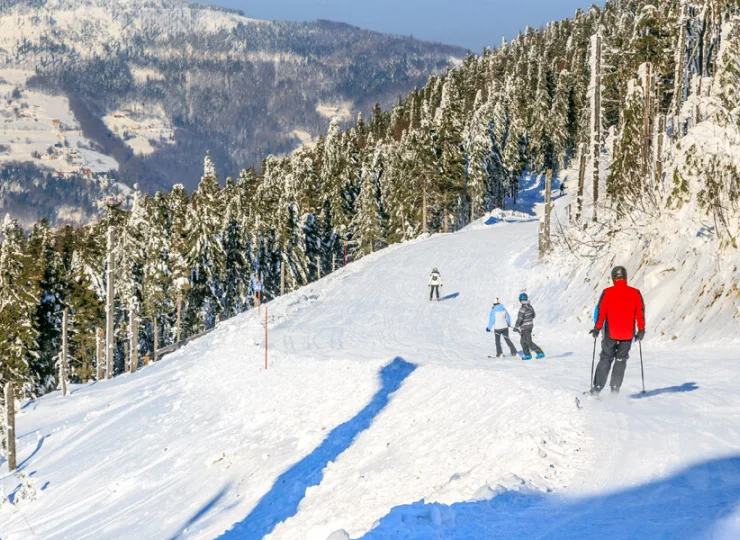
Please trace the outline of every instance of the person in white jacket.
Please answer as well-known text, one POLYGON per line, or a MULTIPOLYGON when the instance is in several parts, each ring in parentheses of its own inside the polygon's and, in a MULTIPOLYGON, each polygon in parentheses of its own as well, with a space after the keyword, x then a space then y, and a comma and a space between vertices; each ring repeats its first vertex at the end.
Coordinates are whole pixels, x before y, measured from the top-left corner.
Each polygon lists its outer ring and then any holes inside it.
POLYGON ((431 301, 436 292, 436 298, 439 302, 439 289, 442 285, 441 276, 438 269, 434 268, 430 276, 429 282, 430 292, 429 300, 431 301))

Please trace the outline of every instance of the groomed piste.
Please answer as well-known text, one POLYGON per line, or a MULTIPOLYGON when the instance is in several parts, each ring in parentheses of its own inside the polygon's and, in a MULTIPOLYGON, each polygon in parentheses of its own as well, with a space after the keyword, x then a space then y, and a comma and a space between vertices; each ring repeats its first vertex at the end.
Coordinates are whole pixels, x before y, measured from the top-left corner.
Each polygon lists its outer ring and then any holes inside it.
POLYGON ((0 538, 238 538, 242 539, 439 538, 740 538, 740 383, 736 333, 720 343, 692 343, 650 335, 650 324, 666 314, 651 310, 651 291, 645 291, 649 332, 643 344, 647 392, 642 395, 638 349, 634 347, 620 396, 575 401, 588 388, 593 340, 586 334, 592 325, 585 307, 597 302, 593 284, 574 274, 568 295, 553 296, 537 258, 537 219, 532 207, 540 197, 539 184, 532 184, 517 210, 494 213, 458 233, 424 238, 380 251, 269 305, 269 369, 264 369, 264 313, 248 312, 219 325, 216 331, 134 374, 74 388, 65 399, 58 392, 24 404, 18 416, 19 472, 8 476, 6 463, 0 463, 0 538), (514 317, 522 290, 526 290, 537 312, 534 335, 547 354, 543 360, 493 359, 493 336, 484 332, 492 300, 498 296, 514 317), (428 302, 427 276, 436 265, 445 279, 440 302, 428 302))

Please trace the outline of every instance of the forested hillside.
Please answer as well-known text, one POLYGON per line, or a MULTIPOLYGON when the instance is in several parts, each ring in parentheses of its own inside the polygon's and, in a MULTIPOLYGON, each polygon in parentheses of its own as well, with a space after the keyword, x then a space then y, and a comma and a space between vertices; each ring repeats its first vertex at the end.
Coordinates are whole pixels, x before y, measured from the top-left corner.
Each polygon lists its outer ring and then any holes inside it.
POLYGON ((221 174, 236 174, 241 168, 256 166, 267 154, 286 154, 325 131, 331 114, 338 113, 348 120, 359 111, 369 113, 377 102, 386 108, 414 87, 425 83, 430 74, 442 72, 464 58, 464 49, 362 30, 348 25, 323 21, 300 23, 254 20, 232 10, 177 0, 93 0, 47 0, 35 2, 0 3, 0 66, 36 71, 27 87, 45 94, 67 96, 85 135, 117 161, 119 177, 130 186, 137 182, 148 193, 180 183, 191 189, 197 184, 202 156, 208 151, 221 174))
MULTIPOLYGON (((71 357, 78 382, 94 377, 95 329, 103 324, 106 233, 112 227, 115 265, 117 371, 122 369, 129 312, 140 315, 139 348, 150 351, 156 318, 160 344, 173 341, 179 295, 184 298, 183 333, 189 336, 252 306, 251 283, 261 281, 264 301, 317 279, 348 259, 353 261, 385 246, 430 233, 455 231, 490 209, 511 205, 521 176, 574 166, 581 169, 580 181, 567 186, 574 198, 568 222, 560 227, 549 258, 574 251, 572 241, 603 254, 616 234, 681 213, 682 221, 706 221, 714 250, 737 250, 740 188, 738 145, 740 130, 740 12, 733 2, 710 0, 693 2, 618 0, 539 30, 529 30, 499 48, 466 58, 461 66, 435 78, 385 111, 376 108, 367 120, 359 116, 353 128, 343 131, 336 119, 315 147, 304 147, 291 156, 266 158, 258 174, 251 168, 220 185, 213 159, 207 156, 200 186, 190 194, 182 186, 151 196, 136 191, 130 212, 111 206, 102 221, 85 227, 54 230, 40 221, 27 237, 13 220, 5 219, 0 257, 0 297, 2 377, 25 383, 29 394, 43 393, 55 385, 54 358, 59 348, 60 309, 72 309, 71 357), (721 146, 707 145, 709 132, 721 146)), ((666 227, 655 233, 669 239, 676 232, 666 227)), ((593 260, 600 253, 579 253, 593 260)))

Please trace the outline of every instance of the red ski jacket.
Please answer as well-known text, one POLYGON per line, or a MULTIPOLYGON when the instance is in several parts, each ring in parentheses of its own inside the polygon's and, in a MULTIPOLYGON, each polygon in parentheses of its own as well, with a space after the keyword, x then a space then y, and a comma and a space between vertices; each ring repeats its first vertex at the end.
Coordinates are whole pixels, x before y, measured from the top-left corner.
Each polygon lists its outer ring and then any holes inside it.
POLYGON ((603 291, 597 307, 597 313, 595 327, 600 331, 606 322, 606 334, 613 340, 625 341, 633 339, 636 323, 639 330, 645 330, 644 302, 641 294, 638 289, 628 286, 626 280, 617 280, 612 287, 607 288, 603 291))

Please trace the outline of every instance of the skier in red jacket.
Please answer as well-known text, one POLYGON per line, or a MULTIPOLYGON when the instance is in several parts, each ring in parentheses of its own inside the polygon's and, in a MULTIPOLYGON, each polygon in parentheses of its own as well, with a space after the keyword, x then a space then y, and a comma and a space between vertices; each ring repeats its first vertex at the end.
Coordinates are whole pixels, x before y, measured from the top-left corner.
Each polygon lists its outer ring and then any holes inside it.
POLYGON ((594 377, 591 393, 596 395, 604 388, 610 371, 612 371, 610 385, 612 392, 618 392, 622 384, 633 338, 641 341, 645 333, 644 301, 639 290, 627 285, 627 273, 625 267, 617 266, 610 272, 614 286, 604 289, 595 312, 595 327, 590 333, 596 340, 602 328, 604 328, 600 358, 594 377), (614 370, 611 369, 615 359, 614 370), (635 334, 635 325, 638 330, 635 334))

